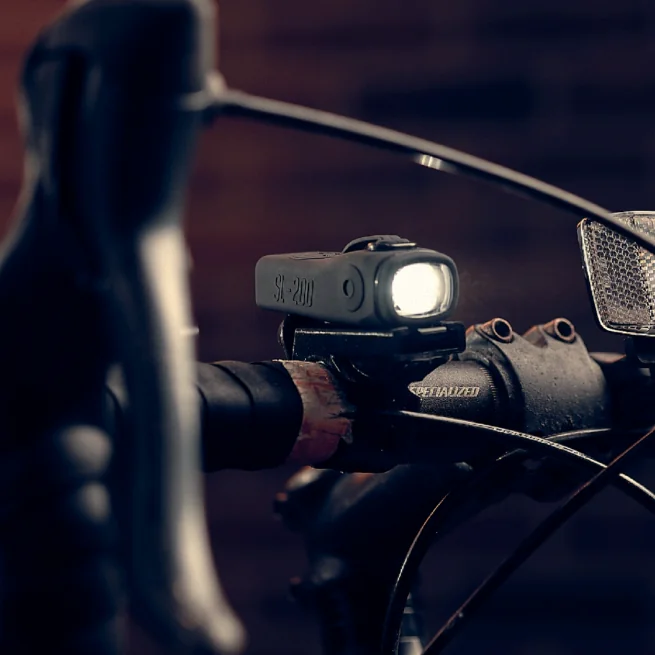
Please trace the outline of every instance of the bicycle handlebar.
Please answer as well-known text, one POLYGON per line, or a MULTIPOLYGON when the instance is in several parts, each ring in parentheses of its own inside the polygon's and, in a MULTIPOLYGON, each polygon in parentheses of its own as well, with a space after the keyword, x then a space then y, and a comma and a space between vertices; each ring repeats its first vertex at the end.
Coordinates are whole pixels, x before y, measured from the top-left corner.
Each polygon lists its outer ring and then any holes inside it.
MULTIPOLYGON (((357 408, 357 399, 348 393, 349 385, 329 365, 316 362, 302 365, 333 394, 346 398, 343 418, 353 424, 350 438, 341 440, 330 458, 320 459, 297 451, 297 443, 303 439, 323 440, 326 436, 317 428, 322 414, 307 399, 307 384, 291 373, 299 362, 272 361, 249 364, 229 361, 197 364, 197 384, 202 430, 202 467, 207 473, 224 469, 258 470, 277 467, 288 461, 338 470, 375 471, 388 470, 399 464, 448 465, 484 454, 481 441, 438 439, 438 432, 465 433, 466 423, 446 423, 447 417, 504 428, 523 430, 528 419, 523 408, 526 392, 515 377, 511 391, 502 388, 483 363, 480 349, 470 348, 458 359, 453 359, 438 366, 422 381, 409 385, 413 392, 407 395, 401 409, 417 410, 444 419, 443 424, 424 427, 416 433, 419 439, 415 450, 409 433, 398 433, 398 420, 384 416, 385 407, 373 411, 357 408), (384 456, 380 454, 380 444, 388 445, 384 456), (523 424, 511 423, 518 416, 523 416, 523 424), (510 410, 506 404, 511 401, 515 406, 510 410), (359 451, 355 464, 353 451, 359 451)), ((570 425, 571 430, 636 429, 655 422, 654 410, 642 401, 652 393, 653 379, 623 356, 600 353, 589 357, 587 375, 591 375, 589 406, 593 405, 594 395, 606 411, 577 415, 570 425)), ((129 411, 127 395, 120 379, 116 377, 108 388, 112 403, 112 422, 123 424, 129 411)), ((562 407, 563 399, 555 396, 547 384, 540 401, 562 407)), ((580 389, 586 386, 576 379, 576 403, 580 402, 580 389)), ((494 453, 499 450, 500 433, 492 444, 494 453)), ((568 386, 562 385, 561 396, 569 395, 568 386)), ((534 369, 539 374, 539 362, 533 362, 534 369)), ((478 337, 469 340, 475 347, 478 337)), ((554 364, 561 366, 559 357, 554 364)))

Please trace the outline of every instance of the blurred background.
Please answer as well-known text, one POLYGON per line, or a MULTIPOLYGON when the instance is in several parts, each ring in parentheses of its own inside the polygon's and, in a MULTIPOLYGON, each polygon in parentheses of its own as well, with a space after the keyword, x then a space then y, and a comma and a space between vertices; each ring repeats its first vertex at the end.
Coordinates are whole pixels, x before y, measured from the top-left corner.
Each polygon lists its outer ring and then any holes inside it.
MULTIPOLYGON (((295 0, 220 0, 220 67, 232 87, 350 115, 436 140, 542 178, 615 210, 655 209, 655 4, 650 0, 432 0, 334 0, 324 3, 295 0)), ((458 318, 468 324, 502 315, 520 332, 560 315, 571 319, 592 349, 621 349, 622 343, 597 330, 582 278, 574 218, 492 189, 414 166, 400 158, 319 137, 225 119, 210 130, 202 141, 188 197, 188 233, 194 264, 192 280, 201 360, 277 358, 276 329, 281 317, 259 311, 254 305, 254 265, 263 254, 316 249, 339 249, 356 236, 394 232, 452 256, 458 264, 463 281, 458 318)), ((448 653, 508 654, 655 653, 653 559, 655 528, 642 511, 608 490, 531 560, 448 653)), ((250 632, 250 655, 318 655, 319 647, 311 618, 287 599, 287 581, 305 567, 300 543, 272 518, 272 497, 293 471, 289 469, 258 473, 226 473, 208 478, 209 519, 224 584, 250 632)), ((518 500, 495 510, 442 542, 424 582, 431 607, 445 616, 548 508, 518 500)), ((39 29, 64 5, 60 0, 2 0, 0 7, 0 218, 6 226, 21 183, 22 151, 15 109, 17 80, 23 53, 39 29)), ((158 652, 135 628, 132 652, 153 655, 158 652)))

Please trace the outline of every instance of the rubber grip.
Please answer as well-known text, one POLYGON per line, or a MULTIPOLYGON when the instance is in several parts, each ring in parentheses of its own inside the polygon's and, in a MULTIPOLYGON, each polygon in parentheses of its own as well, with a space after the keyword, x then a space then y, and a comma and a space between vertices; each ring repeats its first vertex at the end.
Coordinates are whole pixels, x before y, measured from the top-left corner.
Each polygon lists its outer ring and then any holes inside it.
POLYGON ((15 655, 34 655, 42 653, 65 653, 69 655, 117 655, 121 652, 120 631, 116 629, 122 604, 119 570, 115 558, 115 532, 112 522, 109 492, 103 481, 111 456, 111 445, 108 435, 93 426, 70 426, 54 432, 29 446, 4 453, 0 460, 0 530, 4 536, 0 543, 1 578, 0 593, 0 652, 15 655))

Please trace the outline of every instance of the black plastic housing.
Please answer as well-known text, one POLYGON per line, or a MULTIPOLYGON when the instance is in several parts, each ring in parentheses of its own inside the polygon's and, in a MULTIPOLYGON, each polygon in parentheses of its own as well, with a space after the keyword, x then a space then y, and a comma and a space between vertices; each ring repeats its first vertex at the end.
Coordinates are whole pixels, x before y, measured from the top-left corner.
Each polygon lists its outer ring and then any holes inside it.
POLYGON ((432 325, 448 316, 456 306, 458 295, 458 278, 455 263, 447 256, 429 249, 411 247, 400 249, 372 250, 368 249, 351 252, 314 252, 265 256, 256 265, 256 302, 259 307, 337 324, 368 328, 384 329, 404 326, 421 327, 432 325), (445 266, 450 273, 452 283, 450 301, 447 311, 416 317, 400 316, 393 308, 390 289, 394 274, 401 268, 414 263, 432 263, 445 266))

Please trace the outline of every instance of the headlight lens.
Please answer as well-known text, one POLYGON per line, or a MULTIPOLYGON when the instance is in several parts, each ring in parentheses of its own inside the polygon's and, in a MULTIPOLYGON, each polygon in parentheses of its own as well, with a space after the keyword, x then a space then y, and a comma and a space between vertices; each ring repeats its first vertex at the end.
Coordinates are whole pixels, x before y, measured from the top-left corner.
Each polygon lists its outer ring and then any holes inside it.
POLYGON ((399 269, 392 278, 391 293, 394 310, 400 317, 417 318, 443 314, 448 311, 453 301, 454 282, 450 269, 442 264, 420 262, 409 264, 399 269))

